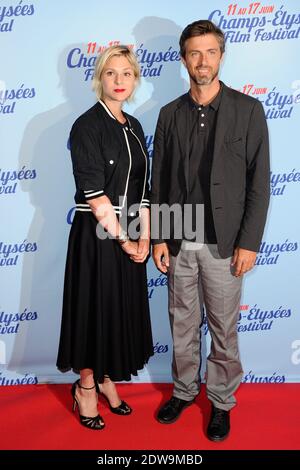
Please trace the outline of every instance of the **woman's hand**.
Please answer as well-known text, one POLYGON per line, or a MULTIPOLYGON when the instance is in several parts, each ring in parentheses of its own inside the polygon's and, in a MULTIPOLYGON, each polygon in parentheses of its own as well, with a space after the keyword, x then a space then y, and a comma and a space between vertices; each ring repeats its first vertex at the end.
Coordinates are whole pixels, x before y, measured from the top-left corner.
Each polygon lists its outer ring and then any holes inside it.
POLYGON ((140 238, 136 244, 137 244, 137 249, 136 253, 132 254, 131 255, 130 257, 134 262, 139 263, 143 263, 146 259, 149 253, 150 242, 149 238, 140 238))
POLYGON ((123 243, 120 245, 123 251, 129 255, 130 257, 137 254, 138 248, 138 243, 130 240, 128 240, 124 243, 123 243))

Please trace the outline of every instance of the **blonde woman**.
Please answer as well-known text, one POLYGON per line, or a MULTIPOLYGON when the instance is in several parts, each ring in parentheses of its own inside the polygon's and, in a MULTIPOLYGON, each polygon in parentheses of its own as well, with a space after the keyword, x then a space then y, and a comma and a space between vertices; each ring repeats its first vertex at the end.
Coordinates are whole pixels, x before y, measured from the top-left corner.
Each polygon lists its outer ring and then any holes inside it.
POLYGON ((146 278, 146 261, 149 251, 149 212, 148 159, 143 131, 139 122, 122 110, 122 104, 131 98, 140 78, 139 67, 134 53, 123 45, 110 47, 97 59, 93 83, 98 102, 75 121, 70 134, 71 153, 76 189, 76 212, 70 233, 66 265, 61 332, 57 364, 60 370, 73 370, 80 373, 80 378, 72 385, 73 411, 78 407, 81 425, 96 430, 104 429, 105 423, 97 411, 99 393, 106 399, 112 412, 124 416, 129 415, 133 409, 120 398, 114 381, 130 380, 147 362, 153 351, 146 278))

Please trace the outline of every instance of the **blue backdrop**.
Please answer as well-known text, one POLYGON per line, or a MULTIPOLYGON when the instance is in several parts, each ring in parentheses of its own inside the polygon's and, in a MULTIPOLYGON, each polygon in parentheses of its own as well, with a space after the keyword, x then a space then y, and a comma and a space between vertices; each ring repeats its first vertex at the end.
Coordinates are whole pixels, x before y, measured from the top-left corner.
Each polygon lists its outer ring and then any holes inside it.
MULTIPOLYGON (((233 4, 224 0, 198 1, 190 0, 182 5, 160 0, 125 2, 117 0, 112 4, 100 0, 78 1, 68 0, 52 1, 0 0, 0 34, 1 56, 0 91, 0 286, 0 385, 46 382, 69 382, 73 380, 73 373, 61 374, 55 367, 60 325, 64 267, 68 234, 74 213, 74 185, 68 145, 69 130, 75 118, 96 101, 90 87, 96 55, 108 45, 122 43, 133 45, 142 70, 142 82, 135 99, 126 110, 140 119, 146 135, 149 152, 151 157, 156 120, 161 106, 188 90, 188 77, 180 61, 178 40, 183 27, 196 19, 209 18, 224 30, 226 38, 226 53, 220 76, 226 84, 258 99, 263 103, 269 127, 271 146, 271 185, 272 197, 268 221, 255 268, 245 279, 238 327, 245 382, 300 382, 299 218, 300 178, 299 160, 300 74, 299 58, 300 24, 299 4, 297 0, 254 2, 241 0, 233 4)), ((170 368, 172 348, 167 314, 166 277, 158 272, 150 261, 148 265, 148 284, 156 355, 135 381, 171 381, 170 368)), ((203 324, 203 354, 209 347, 209 336, 203 324)), ((203 362, 202 375, 206 372, 203 362)))

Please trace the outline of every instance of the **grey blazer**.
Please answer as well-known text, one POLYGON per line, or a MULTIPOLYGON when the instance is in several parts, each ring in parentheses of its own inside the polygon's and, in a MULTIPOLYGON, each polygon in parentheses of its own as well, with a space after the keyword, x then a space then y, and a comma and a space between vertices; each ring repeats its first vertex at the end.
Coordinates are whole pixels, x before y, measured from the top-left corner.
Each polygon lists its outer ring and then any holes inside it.
MULTIPOLYGON (((211 202, 219 253, 222 258, 231 257, 236 246, 257 252, 262 238, 267 214, 270 192, 269 144, 267 126, 263 108, 259 101, 230 88, 223 84, 222 97, 218 112, 210 185, 211 202)), ((189 190, 189 133, 183 110, 188 104, 187 95, 185 94, 162 108, 160 112, 155 133, 152 172, 151 204, 170 204, 178 203, 183 207, 189 190)), ((164 242, 168 244, 171 254, 177 256, 182 242, 173 238, 171 226, 171 236, 167 239, 159 237, 152 240, 154 244, 164 242)), ((152 223, 161 223, 154 219, 152 223)))

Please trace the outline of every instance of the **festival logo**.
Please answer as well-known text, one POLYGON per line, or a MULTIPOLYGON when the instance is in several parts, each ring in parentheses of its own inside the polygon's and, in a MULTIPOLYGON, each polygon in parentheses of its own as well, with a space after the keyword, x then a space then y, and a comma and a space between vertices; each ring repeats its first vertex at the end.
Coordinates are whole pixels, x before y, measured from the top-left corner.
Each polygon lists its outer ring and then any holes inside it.
POLYGON ((237 331, 241 333, 257 331, 270 331, 278 321, 282 320, 286 320, 291 317, 293 311, 289 308, 281 306, 266 310, 266 309, 258 307, 256 303, 254 306, 250 307, 250 309, 248 305, 241 306, 244 308, 240 310, 237 331))
POLYGON ((0 311, 0 334, 3 335, 11 334, 15 334, 19 333, 21 326, 19 326, 25 322, 35 321, 38 317, 37 312, 33 312, 26 308, 22 312, 14 313, 7 313, 4 311, 0 311))
POLYGON ((31 88, 24 85, 26 84, 21 84, 19 87, 7 89, 6 84, 2 81, 0 85, 0 114, 12 114, 16 111, 18 104, 19 106, 20 101, 35 98, 36 94, 35 88, 31 88))
POLYGON ((263 241, 260 246, 259 252, 258 252, 256 260, 255 265, 259 266, 266 265, 272 265, 277 264, 282 254, 287 253, 293 252, 298 250, 298 242, 296 241, 292 242, 287 239, 283 242, 277 243, 271 243, 263 241))
POLYGON ((281 173, 277 173, 271 172, 271 195, 275 196, 279 196, 283 195, 288 184, 300 182, 300 172, 298 171, 294 168, 292 171, 281 173))
POLYGON ((20 0, 16 5, 6 5, 0 6, 0 33, 12 32, 15 24, 21 16, 22 17, 32 16, 35 12, 33 3, 29 5, 22 2, 24 0, 20 0))
POLYGON ((286 9, 284 5, 277 7, 273 4, 264 4, 260 2, 252 2, 247 5, 241 5, 238 3, 230 4, 222 10, 218 9, 214 10, 209 14, 208 19, 215 23, 224 33, 226 42, 233 43, 266 42, 273 41, 298 39, 300 36, 300 14, 286 9))
POLYGON ((282 119, 291 118, 294 109, 294 105, 299 104, 300 100, 300 93, 286 92, 279 91, 275 85, 270 91, 266 92, 265 97, 261 94, 257 97, 264 107, 265 111, 266 119, 282 119))
MULTIPOLYGON (((87 44, 84 50, 80 47, 76 47, 72 48, 68 54, 67 59, 67 67, 71 69, 79 68, 83 70, 84 78, 85 81, 92 80, 94 72, 95 65, 98 55, 102 53, 105 49, 114 45, 119 45, 121 41, 109 41, 107 45, 100 45, 95 42, 91 42, 87 44)), ((134 45, 126 45, 132 49, 134 45)))
MULTIPOLYGON (((285 320, 291 317, 292 313, 291 309, 280 306, 277 308, 267 310, 260 308, 255 304, 252 308, 248 305, 240 305, 240 311, 238 320, 237 329, 238 333, 252 332, 257 331, 270 331, 274 326, 278 320, 285 320)), ((208 332, 207 316, 206 318, 205 310, 203 307, 203 332, 206 336, 208 332)))
POLYGON ((148 288, 148 298, 151 299, 154 297, 154 294, 157 289, 158 288, 162 287, 167 286, 168 282, 167 276, 165 274, 161 273, 158 277, 149 279, 147 284, 148 288))
MULTIPOLYGON (((180 54, 179 50, 173 49, 173 46, 169 46, 166 50, 159 51, 146 49, 142 43, 136 50, 135 52, 140 68, 141 77, 160 77, 164 65, 169 62, 177 62, 181 60, 180 54)), ((78 68, 83 69, 84 77, 85 81, 91 80, 93 76, 95 64, 98 55, 104 51, 108 47, 115 45, 119 45, 121 41, 109 41, 107 45, 102 45, 95 42, 89 42, 84 50, 79 47, 72 48, 67 57, 67 67, 71 69, 78 68)), ((127 45, 130 49, 134 49, 134 44, 129 44, 127 45)))
POLYGON ((163 354, 168 352, 169 348, 168 344, 163 345, 158 342, 156 342, 156 344, 154 346, 154 354, 163 354))
POLYGON ((36 179, 37 173, 35 169, 27 169, 25 165, 19 170, 14 170, 10 169, 10 170, 4 169, 6 170, 0 168, 0 195, 6 195, 15 194, 18 188, 19 181, 31 179, 29 180, 36 179))
POLYGON ((159 51, 153 50, 149 50, 142 44, 137 48, 136 53, 137 59, 140 65, 142 77, 156 77, 160 76, 164 64, 168 62, 180 62, 181 60, 180 51, 173 49, 173 46, 169 46, 166 50, 159 51))
POLYGON ((8 244, 1 241, 0 244, 0 268, 10 266, 16 266, 23 253, 25 255, 37 251, 37 242, 29 242, 25 239, 22 243, 8 244))
POLYGON ((263 104, 265 112, 266 119, 282 119, 291 118, 292 116, 295 105, 300 103, 300 85, 298 81, 294 81, 291 87, 292 89, 288 91, 279 90, 276 85, 271 89, 265 86, 261 86, 261 84, 254 84, 252 83, 244 84, 238 91, 258 99, 263 104))
POLYGON ((272 375, 264 376, 259 376, 255 374, 251 369, 247 374, 245 374, 241 381, 243 383, 274 383, 278 384, 281 383, 285 383, 286 379, 285 375, 280 375, 276 372, 275 371, 272 375))
POLYGON ((32 375, 33 374, 26 373, 25 375, 21 375, 11 374, 7 371, 6 370, 6 375, 2 372, 0 372, 0 386, 19 385, 33 385, 38 383, 38 381, 37 377, 32 375))

